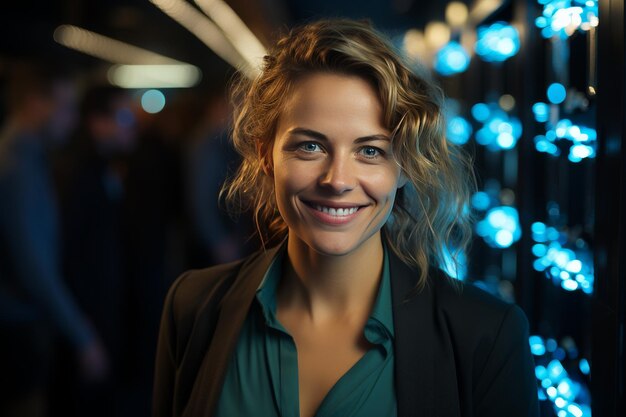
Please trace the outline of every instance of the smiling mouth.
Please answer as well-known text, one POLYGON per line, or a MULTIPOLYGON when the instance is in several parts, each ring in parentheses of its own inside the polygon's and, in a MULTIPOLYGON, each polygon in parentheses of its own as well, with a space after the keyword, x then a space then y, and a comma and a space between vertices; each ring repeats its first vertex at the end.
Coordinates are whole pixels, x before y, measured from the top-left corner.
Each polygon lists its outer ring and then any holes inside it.
POLYGON ((346 217, 351 215, 357 212, 362 206, 357 205, 350 207, 338 207, 324 206, 316 203, 304 201, 306 205, 318 211, 331 216, 338 217, 346 217))

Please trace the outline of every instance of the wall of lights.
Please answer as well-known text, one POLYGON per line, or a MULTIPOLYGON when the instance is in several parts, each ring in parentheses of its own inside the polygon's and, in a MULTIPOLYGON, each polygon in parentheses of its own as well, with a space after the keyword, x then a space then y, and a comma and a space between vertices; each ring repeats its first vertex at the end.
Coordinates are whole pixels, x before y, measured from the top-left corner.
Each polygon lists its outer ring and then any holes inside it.
POLYGON ((591 190, 586 190, 597 150, 597 136, 594 113, 595 80, 589 69, 595 66, 590 48, 595 44, 594 32, 599 24, 597 0, 539 0, 518 8, 513 1, 478 16, 479 2, 462 22, 455 22, 446 12, 446 22, 430 22, 423 32, 413 29, 405 35, 403 45, 409 58, 428 62, 449 96, 446 131, 449 142, 468 148, 475 156, 480 188, 472 197, 471 207, 477 219, 475 227, 476 240, 470 252, 463 255, 459 265, 450 257, 441 267, 453 277, 471 282, 509 301, 516 301, 537 315, 530 321, 535 333, 528 341, 535 358, 539 397, 543 416, 591 417, 591 398, 587 387, 591 370, 586 316, 590 314, 590 296, 594 293, 593 235, 593 205, 591 190), (566 321, 554 311, 556 305, 576 313, 566 321), (534 26, 524 27, 525 22, 534 22, 534 26), (587 63, 579 61, 586 56, 587 63))

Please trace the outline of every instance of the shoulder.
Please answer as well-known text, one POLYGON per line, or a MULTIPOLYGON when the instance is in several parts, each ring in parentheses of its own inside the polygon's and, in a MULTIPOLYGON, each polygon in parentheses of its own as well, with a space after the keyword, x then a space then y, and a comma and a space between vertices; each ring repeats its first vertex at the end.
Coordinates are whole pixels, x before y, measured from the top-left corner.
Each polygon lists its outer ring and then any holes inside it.
POLYGON ((170 288, 165 301, 164 314, 170 314, 170 319, 177 323, 182 323, 193 321, 202 312, 214 312, 220 307, 220 303, 226 294, 237 284, 241 284, 247 287, 248 280, 265 271, 264 267, 267 262, 275 254, 277 247, 266 250, 260 250, 245 258, 231 263, 217 265, 207 268, 187 271, 177 278, 170 288))
POLYGON ((527 318, 522 309, 515 304, 506 302, 470 283, 455 282, 444 273, 439 271, 431 282, 436 313, 440 320, 444 322, 448 331, 467 346, 473 346, 485 355, 494 354, 492 350, 501 347, 506 351, 515 347, 527 345, 529 326, 527 318))
POLYGON ((452 315, 458 316, 467 320, 478 319, 501 318, 507 314, 512 310, 521 310, 516 305, 507 302, 470 283, 455 280, 449 277, 445 272, 439 270, 431 275, 431 279, 430 283, 433 290, 433 295, 439 308, 452 315))
POLYGON ((179 276, 171 286, 168 292, 165 305, 171 309, 171 313, 175 321, 178 322, 195 313, 205 304, 215 298, 220 298, 227 291, 242 265, 247 259, 243 259, 231 263, 218 265, 202 269, 189 270, 179 276))

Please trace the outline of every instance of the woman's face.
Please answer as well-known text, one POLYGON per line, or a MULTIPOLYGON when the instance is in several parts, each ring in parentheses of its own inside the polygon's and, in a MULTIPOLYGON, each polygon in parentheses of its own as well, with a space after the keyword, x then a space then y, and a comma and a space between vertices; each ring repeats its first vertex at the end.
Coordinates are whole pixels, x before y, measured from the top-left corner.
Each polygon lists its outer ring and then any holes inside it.
POLYGON ((373 87, 361 77, 324 73, 314 73, 300 80, 296 85, 280 117, 272 153, 275 190, 278 208, 289 229, 290 239, 298 239, 317 252, 328 255, 348 255, 368 243, 380 243, 379 232, 391 213, 397 189, 403 185, 399 167, 392 154, 389 131, 383 126, 382 106, 373 87))

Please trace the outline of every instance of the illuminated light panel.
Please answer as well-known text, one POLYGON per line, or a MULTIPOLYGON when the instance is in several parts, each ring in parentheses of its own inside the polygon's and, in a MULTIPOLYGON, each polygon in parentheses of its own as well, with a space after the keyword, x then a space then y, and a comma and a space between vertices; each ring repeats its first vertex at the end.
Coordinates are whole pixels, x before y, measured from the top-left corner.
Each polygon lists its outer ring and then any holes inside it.
POLYGON ((201 80, 201 73, 199 69, 192 65, 182 64, 184 65, 116 65, 109 69, 108 74, 108 79, 113 84, 125 88, 185 88, 194 86, 201 80))
POLYGON ((123 64, 156 64, 167 65, 184 64, 184 63, 159 54, 112 38, 72 25, 61 25, 54 30, 53 39, 60 44, 67 47, 109 62, 123 64))
POLYGON ((230 6, 222 0, 194 0, 205 14, 212 19, 215 23, 224 33, 238 52, 243 56, 251 67, 260 69, 263 58, 267 52, 265 48, 258 39, 230 6))
POLYGON ((475 46, 475 51, 484 61, 491 62, 502 62, 517 54, 520 48, 519 33, 514 27, 504 22, 497 22, 487 27, 478 27, 478 39, 475 46))
POLYGON ((141 98, 141 105, 144 110, 148 113, 153 114, 160 112, 164 107, 166 102, 164 94, 158 90, 152 89, 145 91, 141 98))
POLYGON ((543 5, 542 15, 535 19, 535 26, 541 30, 541 35, 545 38, 558 37, 562 39, 566 39, 578 31, 588 31, 592 28, 597 27, 599 22, 598 15, 598 0, 538 0, 539 4, 543 5))
POLYGON ((501 0, 480 0, 472 3, 472 6, 469 15, 469 20, 475 24, 482 21, 493 13, 502 5, 503 1, 501 0))
POLYGON ((249 78, 254 78, 260 72, 260 68, 249 64, 249 63, 234 47, 218 26, 193 6, 183 0, 148 0, 173 19, 184 27, 193 34, 225 61, 249 78))
POLYGON ((470 61, 470 57, 462 46, 457 41, 450 41, 438 51, 435 57, 434 66, 435 71, 444 76, 451 76, 463 72, 468 68, 470 61))

